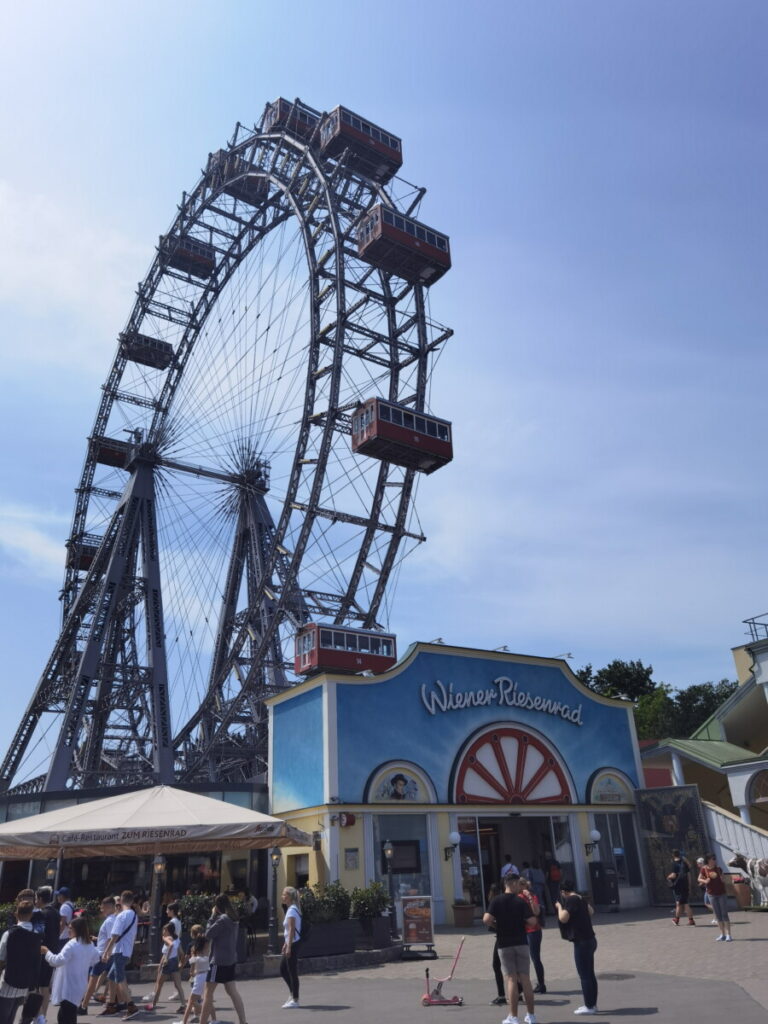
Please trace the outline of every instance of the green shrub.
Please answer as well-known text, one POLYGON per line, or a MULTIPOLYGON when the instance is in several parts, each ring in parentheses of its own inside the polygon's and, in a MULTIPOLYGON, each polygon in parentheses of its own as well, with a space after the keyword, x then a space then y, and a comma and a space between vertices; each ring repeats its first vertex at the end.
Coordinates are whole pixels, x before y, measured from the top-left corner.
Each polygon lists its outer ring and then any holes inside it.
POLYGON ((382 916, 383 911, 389 907, 390 901, 388 892, 382 883, 371 880, 366 888, 353 888, 351 895, 351 916, 359 919, 374 918, 382 916))
POLYGON ((301 900, 302 914, 309 923, 330 923, 349 919, 350 915, 351 895, 339 882, 335 881, 326 885, 319 884, 301 891, 301 900))

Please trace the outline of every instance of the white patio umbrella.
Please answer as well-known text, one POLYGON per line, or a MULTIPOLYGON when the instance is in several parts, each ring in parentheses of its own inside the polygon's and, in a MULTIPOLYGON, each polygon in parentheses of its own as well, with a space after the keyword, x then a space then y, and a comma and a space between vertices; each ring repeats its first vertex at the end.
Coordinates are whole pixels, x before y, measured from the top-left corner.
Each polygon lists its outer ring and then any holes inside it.
POLYGON ((18 859, 81 858, 95 856, 132 856, 294 846, 312 846, 311 836, 280 819, 209 797, 167 786, 157 786, 68 807, 4 823, 0 827, 0 859, 18 859))

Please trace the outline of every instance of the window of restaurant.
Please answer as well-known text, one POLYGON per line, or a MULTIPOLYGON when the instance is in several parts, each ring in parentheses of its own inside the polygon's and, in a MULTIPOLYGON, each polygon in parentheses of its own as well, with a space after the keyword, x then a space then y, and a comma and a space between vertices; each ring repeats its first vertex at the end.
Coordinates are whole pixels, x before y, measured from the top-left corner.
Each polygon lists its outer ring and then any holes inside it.
POLYGON ((411 815, 389 814, 373 816, 374 860, 376 880, 388 884, 386 859, 382 849, 388 839, 392 842, 394 850, 392 861, 393 883, 396 895, 429 895, 431 891, 429 868, 426 815, 418 814, 411 815))

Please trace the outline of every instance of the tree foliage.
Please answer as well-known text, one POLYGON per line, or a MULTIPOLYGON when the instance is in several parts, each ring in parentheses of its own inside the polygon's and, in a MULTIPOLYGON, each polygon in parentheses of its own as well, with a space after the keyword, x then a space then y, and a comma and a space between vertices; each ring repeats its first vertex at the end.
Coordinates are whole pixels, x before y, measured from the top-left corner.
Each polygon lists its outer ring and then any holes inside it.
POLYGON ((590 663, 575 673, 582 683, 601 695, 628 700, 635 704, 635 721, 639 739, 686 738, 696 731, 737 688, 737 683, 724 679, 717 683, 710 682, 695 684, 683 689, 675 689, 667 684, 652 680, 653 667, 643 665, 642 661, 624 661, 616 659, 595 673, 590 663))

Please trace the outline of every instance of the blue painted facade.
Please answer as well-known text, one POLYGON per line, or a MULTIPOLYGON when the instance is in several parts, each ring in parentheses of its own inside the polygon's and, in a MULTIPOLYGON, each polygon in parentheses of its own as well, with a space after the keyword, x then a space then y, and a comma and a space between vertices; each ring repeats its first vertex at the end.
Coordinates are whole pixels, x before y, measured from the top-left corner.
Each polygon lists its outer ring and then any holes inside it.
POLYGON ((275 706, 272 710, 272 762, 277 768, 271 774, 271 807, 293 808, 323 804, 324 786, 323 688, 317 687, 308 691, 296 693, 290 701, 275 706))
POLYGON ((376 769, 389 761, 404 760, 418 766, 435 787, 438 803, 454 804, 453 778, 457 763, 471 738, 493 724, 515 725, 543 739, 558 754, 571 784, 573 805, 588 803, 588 782, 596 771, 608 767, 620 770, 634 786, 638 786, 636 751, 628 704, 602 701, 579 684, 564 664, 517 656, 425 647, 410 652, 390 674, 372 679, 349 677, 321 677, 273 706, 272 808, 275 813, 324 803, 322 767, 327 736, 322 729, 320 696, 325 685, 335 688, 335 717, 328 734, 336 737, 329 753, 334 792, 325 792, 346 804, 359 804, 366 800, 366 784, 376 769), (301 752, 298 757, 289 736, 301 734, 301 752))

